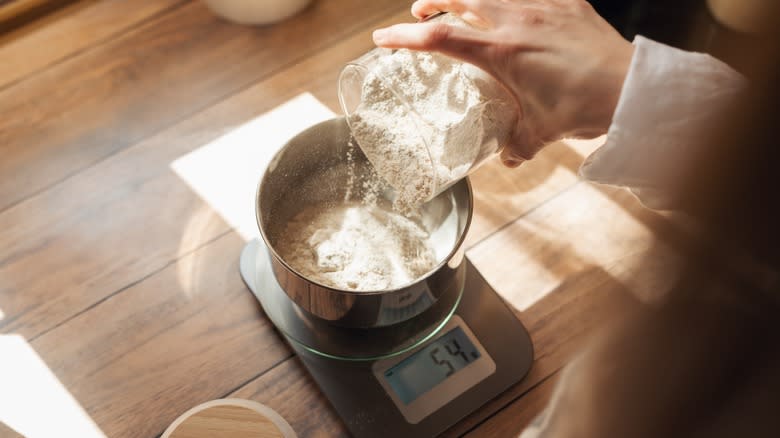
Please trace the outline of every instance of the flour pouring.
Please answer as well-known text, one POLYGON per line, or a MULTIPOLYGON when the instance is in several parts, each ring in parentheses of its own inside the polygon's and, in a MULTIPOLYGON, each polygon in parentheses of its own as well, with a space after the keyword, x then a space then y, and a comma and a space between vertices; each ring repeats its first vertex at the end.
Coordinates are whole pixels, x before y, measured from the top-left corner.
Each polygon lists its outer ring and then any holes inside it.
MULTIPOLYGON (((516 107, 510 95, 491 77, 476 67, 437 53, 406 50, 375 49, 347 66, 339 78, 340 101, 355 140, 378 172, 396 191, 395 208, 402 212, 428 201, 455 182, 461 179, 490 157, 494 156, 508 139, 517 117, 516 107)), ((435 18, 462 26, 467 24, 450 14, 435 18)))

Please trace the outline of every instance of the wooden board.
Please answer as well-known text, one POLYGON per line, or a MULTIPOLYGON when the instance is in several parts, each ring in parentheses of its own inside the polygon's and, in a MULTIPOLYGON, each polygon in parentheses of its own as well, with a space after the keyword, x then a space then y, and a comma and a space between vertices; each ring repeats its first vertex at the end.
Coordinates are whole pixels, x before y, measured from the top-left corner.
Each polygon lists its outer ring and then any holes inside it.
POLYGON ((32 20, 42 15, 61 7, 75 0, 2 0, 0 3, 0 33, 7 32, 32 20))
POLYGON ((0 71, 0 90, 19 81, 26 80, 61 62, 82 52, 92 50, 152 18, 169 10, 184 4, 187 0, 115 0, 83 1, 53 12, 44 19, 40 19, 33 25, 0 37, 0 59, 3 59, 3 67, 0 71))
POLYGON ((36 193, 201 110, 214 104, 283 68, 325 49, 337 41, 387 15, 407 9, 408 5, 397 0, 376 0, 368 7, 360 0, 318 1, 294 18, 273 26, 249 27, 232 24, 215 17, 201 1, 192 2, 151 20, 104 44, 58 64, 12 87, 0 90, 0 151, 5 157, 0 163, 0 212, 36 193), (3 153, 13 149, 14 154, 3 153))
MULTIPOLYGON (((230 130, 308 90, 336 111, 335 79, 342 65, 370 48, 369 29, 380 23, 372 23, 344 41, 301 62, 290 65, 258 84, 128 149, 125 153, 116 155, 13 208, 0 213, 0 224, 7 232, 0 235, 0 278, 7 278, 0 285, 0 297, 6 317, 0 321, 0 332, 15 331, 31 338, 106 297, 151 274, 185 254, 229 230, 225 223, 183 182, 170 170, 170 163, 179 157, 210 142, 230 130), (57 278, 58 295, 52 296, 50 278, 57 278), (137 227, 150 217, 154 217, 154 227, 137 227), (81 261, 77 266, 69 263, 75 258, 81 261)), ((408 16, 406 11, 398 11, 394 21, 408 16)))
POLYGON ((300 437, 332 438, 349 437, 346 427, 338 417, 335 411, 324 396, 318 389, 298 358, 292 357, 230 394, 230 397, 236 397, 254 400, 269 406, 276 411, 289 422, 300 437))
POLYGON ((468 432, 463 435, 468 438, 488 437, 516 437, 525 429, 546 406, 551 397, 554 388, 558 381, 558 372, 529 390, 502 409, 468 432))
POLYGON ((248 293, 238 274, 237 254, 243 243, 236 235, 226 235, 197 253, 191 254, 153 276, 133 286, 32 341, 31 345, 107 436, 152 436, 160 433, 181 414, 193 406, 212 399, 223 397, 290 356, 291 352, 275 332, 252 295, 248 293), (180 281, 181 270, 202 264, 210 267, 207 271, 199 271, 193 289, 185 289, 180 281))

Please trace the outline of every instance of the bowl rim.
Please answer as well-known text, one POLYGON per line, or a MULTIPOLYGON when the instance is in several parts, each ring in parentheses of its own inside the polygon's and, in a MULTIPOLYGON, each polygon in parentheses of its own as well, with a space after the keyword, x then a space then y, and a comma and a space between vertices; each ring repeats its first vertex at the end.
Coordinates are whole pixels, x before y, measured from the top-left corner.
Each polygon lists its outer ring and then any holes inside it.
POLYGON ((423 275, 412 281, 391 289, 367 290, 349 290, 336 288, 308 278, 289 265, 279 254, 274 247, 262 224, 261 209, 261 193, 269 173, 269 168, 276 164, 289 145, 297 138, 307 132, 319 126, 340 121, 346 124, 346 117, 339 116, 314 124, 303 130, 288 140, 273 156, 264 170, 257 185, 254 199, 255 215, 256 222, 261 236, 272 256, 290 272, 306 282, 328 290, 343 294, 361 296, 390 294, 403 291, 426 280, 452 260, 462 248, 471 225, 473 217, 474 203, 473 191, 470 179, 466 176, 446 189, 440 195, 448 192, 463 182, 466 187, 468 206, 463 229, 450 252, 438 263, 423 275))

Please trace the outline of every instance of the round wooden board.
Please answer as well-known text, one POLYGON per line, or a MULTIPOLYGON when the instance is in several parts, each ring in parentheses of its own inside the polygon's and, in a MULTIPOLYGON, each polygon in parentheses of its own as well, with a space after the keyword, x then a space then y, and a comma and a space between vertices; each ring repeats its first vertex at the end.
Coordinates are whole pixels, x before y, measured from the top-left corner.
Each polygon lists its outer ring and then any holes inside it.
POLYGON ((238 399, 221 399, 207 402, 190 409, 171 424, 161 438, 207 438, 224 436, 234 438, 296 438, 296 435, 288 423, 273 410, 259 403, 248 400, 238 399))

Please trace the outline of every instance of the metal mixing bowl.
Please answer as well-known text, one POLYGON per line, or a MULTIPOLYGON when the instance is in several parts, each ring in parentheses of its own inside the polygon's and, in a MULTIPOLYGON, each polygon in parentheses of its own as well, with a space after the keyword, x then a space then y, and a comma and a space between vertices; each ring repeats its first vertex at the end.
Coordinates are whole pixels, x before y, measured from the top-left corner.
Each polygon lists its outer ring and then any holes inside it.
MULTIPOLYGON (((281 258, 279 249, 287 242, 284 231, 289 220, 305 206, 315 204, 335 205, 343 202, 346 190, 350 187, 359 192, 362 184, 353 184, 371 176, 372 168, 357 146, 352 148, 353 174, 350 175, 347 156, 351 136, 344 117, 339 117, 317 124, 295 136, 273 157, 259 184, 256 199, 256 217, 261 234, 268 248, 273 273, 284 292, 302 309, 312 316, 338 326, 356 328, 384 327, 406 321, 423 313, 444 296, 452 299, 461 293, 465 282, 462 246, 472 217, 472 192, 468 180, 464 179, 421 207, 421 223, 430 234, 439 259, 434 268, 413 282, 394 289, 370 291, 354 291, 337 289, 309 279, 297 272, 281 258)), ((393 198, 392 190, 387 189, 382 196, 387 199, 393 198)))

